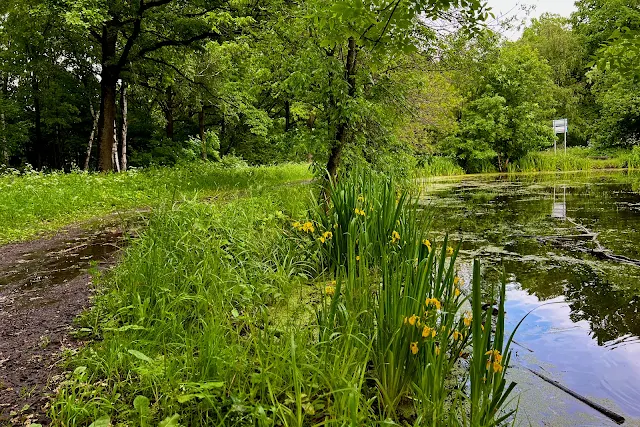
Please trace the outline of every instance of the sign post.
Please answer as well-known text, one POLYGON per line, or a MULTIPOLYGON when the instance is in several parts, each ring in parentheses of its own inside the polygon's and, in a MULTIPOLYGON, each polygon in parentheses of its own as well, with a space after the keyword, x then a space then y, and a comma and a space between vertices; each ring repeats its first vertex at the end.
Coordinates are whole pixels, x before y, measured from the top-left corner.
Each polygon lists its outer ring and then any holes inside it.
MULTIPOLYGON (((566 156, 567 144, 568 121, 565 117, 564 119, 554 120, 552 124, 554 131, 556 135, 560 133, 564 134, 564 151, 566 156)), ((554 143, 554 155, 557 151, 557 140, 554 143)))

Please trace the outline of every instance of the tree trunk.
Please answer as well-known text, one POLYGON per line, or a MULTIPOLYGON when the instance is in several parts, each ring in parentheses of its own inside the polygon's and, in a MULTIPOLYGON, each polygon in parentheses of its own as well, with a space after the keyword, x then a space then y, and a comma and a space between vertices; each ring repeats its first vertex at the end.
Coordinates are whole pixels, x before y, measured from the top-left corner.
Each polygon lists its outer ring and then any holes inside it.
POLYGON ((204 106, 201 106, 201 108, 198 114, 199 130, 199 135, 201 140, 202 148, 202 158, 205 162, 207 159, 207 150, 205 136, 205 125, 204 123, 205 121, 204 106))
POLYGON ((6 120, 4 110, 0 114, 0 122, 2 138, 1 137, 2 147, 2 159, 4 164, 8 166, 9 162, 9 155, 7 143, 6 126, 6 120))
POLYGON ((121 167, 122 171, 127 171, 127 142, 128 120, 127 86, 125 82, 121 81, 121 87, 120 100, 122 116, 121 137, 121 167))
POLYGON ((116 104, 117 82, 120 71, 116 64, 116 49, 117 33, 104 25, 101 40, 102 49, 101 74, 101 99, 98 126, 99 160, 99 171, 106 172, 112 171, 114 166, 113 151, 113 144, 115 136, 114 129, 114 125, 116 118, 116 104))
POLYGON ((84 171, 88 171, 93 143, 98 124, 98 118, 99 118, 94 109, 93 104, 90 103, 90 111, 93 118, 93 124, 88 144, 87 153, 84 165, 84 171))
POLYGON ((168 87, 166 90, 167 101, 165 111, 165 118, 167 122, 166 125, 166 137, 173 140, 174 136, 174 127, 173 104, 173 95, 171 87, 168 87))
MULTIPOLYGON (((331 150, 326 167, 330 177, 335 179, 340 162, 342 151, 348 139, 348 123, 344 117, 339 117, 336 125, 336 129, 334 137, 331 142, 331 150)), ((353 98, 356 94, 356 68, 357 46, 354 36, 348 39, 348 49, 344 72, 344 76, 348 85, 348 97, 353 98)))
POLYGON ((35 74, 36 73, 32 73, 32 87, 33 91, 34 113, 35 140, 36 160, 36 168, 41 169, 43 165, 42 155, 42 151, 44 150, 42 137, 41 114, 41 109, 39 91, 39 83, 35 74))
MULTIPOLYGON (((1 136, 2 148, 2 159, 4 164, 8 166, 9 162, 9 154, 7 134, 6 125, 6 118, 4 110, 0 114, 0 124, 1 128, 0 130, 2 137, 1 136)), ((1 99, 6 102, 8 98, 8 74, 2 75, 2 95, 1 99)))
POLYGON ((290 104, 289 100, 287 100, 284 105, 285 109, 285 132, 289 131, 291 127, 291 119, 290 108, 290 104))
POLYGON ((112 156, 114 165, 114 169, 116 172, 120 172, 119 154, 117 138, 117 124, 114 120, 113 125, 114 130, 113 133, 112 156))

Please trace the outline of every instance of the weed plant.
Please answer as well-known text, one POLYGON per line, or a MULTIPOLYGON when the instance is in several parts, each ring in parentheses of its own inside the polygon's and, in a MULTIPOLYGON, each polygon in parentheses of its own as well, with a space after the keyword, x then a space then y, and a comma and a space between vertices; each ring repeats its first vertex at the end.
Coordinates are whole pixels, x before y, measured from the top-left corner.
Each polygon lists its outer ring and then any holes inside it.
POLYGON ((479 266, 475 264, 471 295, 454 272, 457 252, 446 239, 439 244, 427 240, 427 225, 413 195, 401 192, 388 180, 355 175, 331 186, 330 202, 322 204, 299 188, 250 188, 243 197, 208 205, 194 201, 167 205, 150 219, 149 227, 127 250, 121 265, 101 281, 92 310, 82 317, 78 333, 95 340, 69 359, 67 377, 49 411, 55 425, 74 426, 86 425, 237 426, 451 425, 494 426, 504 422, 513 414, 500 411, 512 390, 503 379, 510 358, 509 341, 504 338, 504 285, 499 296, 498 317, 483 310, 479 266))

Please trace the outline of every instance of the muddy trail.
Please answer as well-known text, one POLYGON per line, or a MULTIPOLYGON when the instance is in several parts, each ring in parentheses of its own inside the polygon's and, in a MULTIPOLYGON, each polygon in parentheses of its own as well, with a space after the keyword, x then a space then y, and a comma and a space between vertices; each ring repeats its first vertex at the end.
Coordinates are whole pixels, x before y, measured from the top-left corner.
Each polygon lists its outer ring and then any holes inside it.
POLYGON ((30 422, 47 423, 46 413, 48 405, 48 398, 62 378, 62 370, 59 366, 63 350, 77 348, 80 343, 71 334, 74 319, 89 305, 92 289, 89 271, 92 267, 103 269, 113 264, 120 249, 129 237, 128 227, 114 225, 107 227, 102 226, 99 231, 73 227, 68 228, 49 238, 0 246, 0 426, 26 424, 30 422))

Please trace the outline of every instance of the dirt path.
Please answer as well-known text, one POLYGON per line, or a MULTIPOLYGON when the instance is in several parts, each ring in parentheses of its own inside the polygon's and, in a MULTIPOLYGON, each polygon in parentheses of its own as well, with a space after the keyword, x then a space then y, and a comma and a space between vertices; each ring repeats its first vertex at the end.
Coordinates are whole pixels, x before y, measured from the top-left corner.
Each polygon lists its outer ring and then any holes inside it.
POLYGON ((113 263, 118 250, 124 239, 121 229, 114 227, 104 228, 98 232, 75 227, 70 227, 51 237, 33 241, 0 246, 0 425, 21 425, 28 421, 46 423, 47 395, 53 391, 60 379, 61 369, 57 366, 64 349, 77 347, 78 343, 69 334, 74 319, 88 306, 91 294, 91 278, 87 271, 95 260, 101 269, 113 263))

